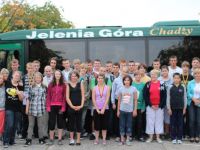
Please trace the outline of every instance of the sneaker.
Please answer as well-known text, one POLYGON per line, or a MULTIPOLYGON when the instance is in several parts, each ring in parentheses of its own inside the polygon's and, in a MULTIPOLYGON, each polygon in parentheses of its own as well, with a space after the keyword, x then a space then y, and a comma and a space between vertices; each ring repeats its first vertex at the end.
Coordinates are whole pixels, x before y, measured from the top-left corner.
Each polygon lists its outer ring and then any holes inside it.
POLYGON ((94 145, 98 145, 99 143, 99 142, 95 140, 94 143, 94 145))
POLYGON ((43 139, 39 139, 39 144, 43 145, 44 144, 47 142, 42 138, 43 139))
POLYGON ((120 142, 120 138, 118 137, 116 137, 115 142, 120 142))
POLYGON ((51 140, 51 138, 47 144, 48 145, 53 145, 54 144, 54 140, 51 140))
POLYGON ((139 138, 140 143, 141 142, 145 142, 145 140, 142 136, 141 138, 139 138))
POLYGON ((177 142, 176 139, 172 140, 173 145, 174 144, 178 143, 177 142))
POLYGON ((63 145, 62 140, 58 140, 58 144, 57 142, 58 145, 63 145))
POLYGON ((70 139, 70 141, 69 145, 73 146, 74 144, 75 146, 75 142, 74 139, 70 139))
POLYGON ((163 143, 161 139, 159 138, 157 138, 157 142, 161 144, 162 143, 163 143))
POLYGON ((154 140, 152 138, 148 138, 146 141, 146 143, 150 143, 154 140))
POLYGON ((123 142, 119 142, 120 147, 121 146, 126 144, 123 142))
POLYGON ((85 131, 82 135, 82 137, 87 137, 88 135, 87 131, 86 133, 85 131))
POLYGON ((178 145, 179 144, 182 144, 182 140, 177 140, 178 145))
POLYGON ((32 141, 31 139, 26 139, 26 144, 25 142, 24 147, 27 147, 31 145, 32 141))
POLYGON ((8 148, 8 144, 6 142, 3 147, 6 148, 8 148))
POLYGON ((95 139, 95 135, 92 133, 89 138, 90 140, 94 140, 95 139))
POLYGON ((103 140, 102 144, 105 145, 107 144, 106 141, 107 140, 103 140))
POLYGON ((131 146, 131 142, 128 140, 126 140, 126 144, 127 146, 131 146))
POLYGON ((22 138, 22 135, 21 134, 17 134, 17 138, 20 139, 22 138))

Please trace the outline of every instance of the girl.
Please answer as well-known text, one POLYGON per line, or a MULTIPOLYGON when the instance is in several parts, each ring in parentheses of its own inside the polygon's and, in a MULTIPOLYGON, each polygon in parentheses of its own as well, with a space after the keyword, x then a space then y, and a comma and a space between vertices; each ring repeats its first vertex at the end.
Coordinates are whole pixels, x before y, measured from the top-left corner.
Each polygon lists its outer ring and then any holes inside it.
POLYGON ((54 143, 54 131, 56 123, 57 120, 58 136, 58 145, 62 145, 62 136, 64 120, 63 119, 63 112, 65 112, 66 108, 66 85, 64 82, 63 76, 61 71, 60 70, 56 70, 54 73, 53 80, 48 87, 46 104, 47 112, 49 112, 49 124, 50 136, 49 145, 53 145, 54 143))
POLYGON ((157 141, 158 143, 162 143, 162 141, 160 138, 160 134, 164 133, 163 132, 164 111, 163 108, 165 107, 166 99, 166 89, 164 83, 162 83, 158 80, 158 76, 159 72, 157 70, 153 70, 150 72, 151 76, 151 81, 146 83, 144 88, 143 95, 145 99, 146 107, 147 105, 146 112, 146 119, 147 123, 146 124, 146 133, 149 135, 149 139, 145 142, 149 143, 152 142, 154 133, 156 134, 157 141))
POLYGON ((94 113, 94 119, 95 137, 95 141, 94 143, 95 145, 98 144, 99 140, 99 131, 103 130, 102 131, 103 141, 103 145, 107 144, 106 143, 106 138, 108 122, 108 103, 110 95, 110 90, 109 86, 105 85, 104 79, 105 81, 105 77, 103 74, 99 74, 97 78, 97 82, 98 82, 97 86, 94 87, 92 91, 92 98, 93 104, 95 108, 94 113))
POLYGON ((191 136, 190 142, 194 142, 199 143, 200 125, 200 68, 196 68, 192 71, 194 71, 194 80, 190 81, 189 82, 187 88, 187 93, 188 101, 187 101, 189 113, 189 124, 190 138, 191 136))
POLYGON ((4 79, 2 74, 0 74, 0 138, 2 138, 3 133, 4 129, 5 117, 5 90, 4 79))
POLYGON ((146 84, 140 81, 141 77, 140 73, 138 72, 140 71, 136 71, 134 74, 135 78, 135 80, 132 85, 137 89, 138 93, 137 109, 136 125, 135 127, 137 135, 138 140, 144 142, 143 133, 143 116, 145 109, 145 102, 143 96, 143 89, 145 85, 146 84))
POLYGON ((28 101, 27 99, 26 109, 26 113, 28 116, 29 125, 28 128, 28 135, 26 141, 25 146, 27 146, 31 145, 32 141, 33 130, 35 122, 36 117, 37 119, 37 123, 39 131, 38 130, 39 138, 39 143, 44 145, 45 141, 43 138, 44 134, 44 125, 43 125, 45 109, 46 109, 45 105, 46 101, 46 90, 45 86, 42 85, 42 81, 43 77, 41 73, 40 72, 36 72, 34 75, 34 82, 33 86, 29 88, 28 101))
MULTIPOLYGON (((166 88, 167 90, 168 88, 173 82, 172 78, 169 76, 169 71, 168 66, 164 65, 161 67, 161 75, 158 79, 159 81, 165 84, 166 88)), ((165 107, 164 110, 164 124, 165 138, 168 139, 170 138, 170 130, 169 132, 170 126, 170 117, 168 113, 167 107, 165 107)))
POLYGON ((69 76, 69 82, 67 90, 67 102, 69 106, 68 112, 69 118, 69 125, 70 137, 70 141, 69 145, 73 145, 75 144, 74 137, 74 133, 76 130, 77 134, 77 138, 76 145, 81 145, 80 140, 80 135, 82 127, 81 123, 82 119, 82 109, 84 105, 84 97, 85 99, 84 92, 84 87, 82 82, 79 82, 79 76, 78 72, 74 71, 72 71, 69 76))
POLYGON ((24 99, 23 88, 20 84, 21 76, 21 72, 17 71, 16 71, 14 72, 13 72, 11 81, 6 82, 5 86, 6 90, 6 94, 5 109, 6 117, 5 124, 4 139, 3 137, 4 148, 8 148, 9 143, 11 145, 15 144, 15 134, 19 117, 20 116, 21 118, 22 103, 23 97, 24 99))
POLYGON ((132 133, 132 117, 138 116, 137 115, 137 91, 135 87, 131 86, 132 84, 132 78, 128 75, 123 77, 123 85, 124 85, 119 91, 118 103, 118 107, 117 116, 119 117, 119 121, 121 140, 121 144, 123 145, 125 141, 124 137, 126 134, 126 143, 127 145, 131 145, 130 143, 130 139, 129 139, 132 133))

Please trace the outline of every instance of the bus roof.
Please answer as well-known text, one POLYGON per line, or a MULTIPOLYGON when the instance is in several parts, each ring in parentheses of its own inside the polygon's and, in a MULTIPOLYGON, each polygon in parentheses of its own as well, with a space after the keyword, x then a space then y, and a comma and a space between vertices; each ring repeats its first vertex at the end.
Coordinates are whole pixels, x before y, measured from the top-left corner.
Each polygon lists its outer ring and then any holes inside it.
POLYGON ((159 22, 155 23, 152 27, 125 27, 127 28, 121 27, 104 27, 77 29, 41 29, 25 30, 21 30, 10 32, 0 34, 0 41, 7 40, 19 40, 40 39, 73 39, 80 38, 78 39, 95 38, 126 38, 135 37, 156 36, 200 36, 200 24, 198 20, 192 20, 190 21, 173 21, 159 22))

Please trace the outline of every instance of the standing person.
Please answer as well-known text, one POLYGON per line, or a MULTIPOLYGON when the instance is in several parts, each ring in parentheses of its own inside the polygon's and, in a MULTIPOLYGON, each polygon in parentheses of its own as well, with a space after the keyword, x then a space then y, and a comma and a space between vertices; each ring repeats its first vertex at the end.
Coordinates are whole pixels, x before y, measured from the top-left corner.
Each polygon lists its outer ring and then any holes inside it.
POLYGON ((187 101, 189 112, 189 124, 190 138, 191 136, 190 142, 194 142, 199 143, 200 127, 200 68, 196 68, 195 70, 194 68, 194 79, 190 81, 189 82, 187 86, 187 91, 188 103, 187 101))
POLYGON ((14 58, 11 62, 11 71, 9 73, 8 80, 11 81, 12 75, 14 72, 19 70, 19 60, 15 59, 14 58))
POLYGON ((97 74, 98 76, 99 72, 101 65, 101 61, 99 59, 95 59, 93 65, 93 73, 95 77, 97 74))
MULTIPOLYGON (((170 77, 169 72, 168 66, 164 65, 161 67, 161 75, 158 79, 160 82, 165 84, 166 88, 167 90, 168 88, 173 82, 172 78, 170 77)), ((164 110, 164 126, 165 138, 168 139, 170 138, 170 115, 169 115, 167 107, 165 107, 164 110)))
POLYGON ((5 82, 3 78, 3 76, 4 75, 0 74, 0 140, 2 140, 2 138, 4 130, 5 116, 5 102, 6 98, 5 94, 6 96, 5 89, 5 82))
MULTIPOLYGON (((181 78, 182 83, 186 88, 187 86, 189 81, 193 80, 194 79, 192 75, 189 73, 191 73, 190 70, 190 66, 189 62, 185 61, 183 61, 181 66, 182 66, 183 73, 182 71, 181 78)), ((188 138, 190 134, 189 135, 190 131, 189 133, 189 115, 188 106, 186 109, 186 113, 184 114, 183 125, 183 135, 186 140, 187 136, 188 138)), ((186 90, 187 92, 187 87, 186 90)))
POLYGON ((148 143, 152 142, 154 133, 156 134, 156 138, 158 143, 162 143, 162 141, 160 138, 160 134, 164 133, 163 132, 164 111, 163 108, 165 107, 166 101, 166 89, 164 83, 162 83, 158 80, 158 76, 159 72, 157 70, 153 70, 150 72, 151 76, 151 81, 150 81, 146 83, 144 88, 143 95, 145 99, 146 106, 146 132, 149 136, 149 140, 148 138, 146 142, 148 143))
POLYGON ((62 71, 64 78, 65 82, 67 83, 69 80, 69 74, 72 70, 72 68, 70 68, 70 64, 71 66, 69 59, 63 59, 62 61, 62 65, 64 68, 64 70, 62 71))
POLYGON ((4 148, 8 148, 9 144, 11 145, 15 144, 15 134, 17 127, 17 122, 19 118, 19 115, 21 118, 22 103, 23 97, 24 99, 23 90, 23 85, 22 87, 19 83, 21 78, 21 73, 22 72, 17 71, 13 72, 11 81, 6 82, 5 89, 6 87, 6 92, 5 111, 6 115, 5 126, 5 130, 3 139, 4 147, 4 148))
POLYGON ((129 75, 131 76, 134 81, 134 74, 136 70, 135 63, 134 61, 129 61, 128 64, 129 75))
POLYGON ((198 57, 194 57, 192 60, 192 64, 191 73, 192 77, 194 74, 194 69, 195 69, 200 67, 200 59, 198 57))
POLYGON ((107 128, 108 122, 108 114, 109 116, 108 108, 109 110, 108 104, 110 96, 110 87, 106 85, 105 86, 104 78, 105 80, 105 75, 103 74, 99 74, 97 78, 98 84, 93 88, 92 93, 92 99, 95 110, 94 111, 94 119, 95 137, 95 141, 94 143, 95 145, 99 143, 99 132, 102 131, 103 141, 103 145, 107 144, 106 143, 107 128))
POLYGON ((74 69, 73 67, 74 71, 80 72, 80 70, 81 60, 79 59, 74 59, 73 61, 73 65, 74 69))
POLYGON ((3 75, 4 82, 8 80, 9 73, 8 69, 4 68, 2 68, 0 73, 3 75))
POLYGON ((22 139, 26 139, 27 135, 28 125, 29 125, 28 116, 26 113, 26 105, 28 97, 29 90, 32 86, 34 83, 34 70, 33 63, 30 62, 26 64, 26 68, 27 74, 25 74, 23 78, 24 92, 24 96, 22 110, 23 119, 22 126, 22 139))
POLYGON ((138 68, 139 71, 141 75, 141 82, 146 83, 150 81, 152 79, 150 77, 146 75, 147 67, 145 64, 140 64, 138 68))
POLYGON ((58 145, 62 145, 62 140, 63 124, 64 120, 63 119, 63 113, 65 112, 66 108, 66 84, 64 83, 64 79, 61 71, 60 70, 56 70, 54 73, 53 79, 51 83, 49 84, 47 92, 46 107, 47 112, 49 112, 49 124, 50 136, 49 145, 53 145, 54 143, 54 132, 56 124, 56 120, 57 121, 58 135, 58 145))
POLYGON ((118 77, 119 77, 120 72, 119 74, 120 67, 119 63, 115 63, 114 62, 113 67, 112 71, 113 70, 114 79, 118 77))
POLYGON ((53 72, 51 66, 45 66, 44 71, 43 84, 47 89, 49 85, 52 81, 53 79, 53 72))
POLYGON ((68 85, 67 92, 67 102, 69 106, 68 110, 69 120, 70 141, 69 145, 73 145, 75 144, 74 137, 74 133, 76 130, 77 136, 76 145, 81 145, 80 138, 80 136, 82 128, 82 109, 84 105, 84 97, 85 99, 84 92, 84 87, 82 82, 79 82, 79 77, 80 77, 78 72, 74 71, 73 71, 70 73, 69 80, 70 78, 69 82, 70 81, 68 85))
POLYGON ((121 73, 118 78, 115 79, 112 85, 111 100, 112 104, 112 108, 114 112, 113 118, 114 126, 114 134, 116 137, 115 141, 118 142, 120 141, 119 124, 119 118, 117 116, 118 106, 117 108, 118 104, 118 96, 120 88, 123 87, 123 77, 126 75, 128 75, 128 69, 127 67, 123 67, 123 70, 122 68, 121 73))
POLYGON ((114 77, 114 76, 112 72, 113 70, 113 66, 112 61, 107 61, 106 64, 106 72, 105 77, 109 78, 113 83, 114 77))
POLYGON ((133 130, 135 130, 137 135, 137 139, 142 142, 144 142, 143 131, 143 124, 144 126, 143 118, 143 114, 145 111, 145 101, 143 97, 143 91, 145 84, 146 83, 141 82, 141 76, 139 72, 140 71, 136 71, 134 75, 135 80, 132 84, 133 87, 135 87, 138 93, 137 108, 137 117, 135 119, 136 123, 134 127, 133 126, 133 130))
POLYGON ((169 62, 170 66, 168 66, 169 70, 169 74, 171 78, 173 78, 173 74, 176 73, 182 74, 182 69, 181 68, 177 66, 178 60, 177 61, 177 56, 173 55, 171 57, 170 55, 169 62))
POLYGON ((57 68, 57 58, 56 57, 52 57, 49 62, 50 67, 51 66, 53 74, 56 70, 57 68))
POLYGON ((127 67, 127 61, 125 59, 121 59, 119 62, 120 66, 120 74, 122 71, 123 67, 127 67))
POLYGON ((85 96, 84 101, 85 99, 84 104, 82 111, 82 129, 81 136, 83 137, 84 134, 86 134, 85 127, 84 129, 85 124, 86 114, 89 106, 90 92, 89 81, 90 83, 89 78, 90 77, 86 74, 87 70, 87 64, 81 64, 80 67, 80 82, 82 82, 84 87, 84 94, 85 96))
POLYGON ((152 63, 153 69, 160 71, 159 72, 159 77, 161 72, 160 66, 161 68, 160 60, 158 59, 154 59, 153 64, 152 63))
POLYGON ((28 116, 29 125, 28 126, 28 133, 25 145, 23 146, 27 146, 31 145, 32 141, 33 131, 35 123, 35 119, 37 118, 37 122, 39 138, 39 143, 42 144, 46 143, 43 137, 44 137, 44 127, 45 129, 44 122, 44 116, 46 109, 45 104, 46 106, 46 88, 42 83, 43 76, 40 72, 36 72, 34 75, 34 84, 29 88, 28 101, 27 99, 26 109, 26 113, 28 116))
POLYGON ((123 87, 121 87, 119 91, 118 104, 118 108, 117 115, 119 118, 119 126, 121 138, 121 144, 124 145, 125 139, 125 137, 124 137, 126 134, 126 143, 127 145, 131 145, 130 142, 130 137, 132 133, 132 118, 137 116, 137 92, 136 88, 132 86, 132 78, 128 75, 127 75, 123 77, 123 87))
POLYGON ((35 59, 32 63, 33 67, 33 71, 35 72, 39 72, 40 70, 40 61, 36 60, 35 59))
POLYGON ((183 128, 183 116, 186 112, 187 100, 187 96, 186 89, 184 85, 181 85, 181 75, 178 73, 174 73, 173 78, 173 84, 168 87, 167 94, 167 104, 168 112, 170 116, 170 121, 171 135, 172 143, 174 144, 179 143, 177 144, 182 144, 183 128))

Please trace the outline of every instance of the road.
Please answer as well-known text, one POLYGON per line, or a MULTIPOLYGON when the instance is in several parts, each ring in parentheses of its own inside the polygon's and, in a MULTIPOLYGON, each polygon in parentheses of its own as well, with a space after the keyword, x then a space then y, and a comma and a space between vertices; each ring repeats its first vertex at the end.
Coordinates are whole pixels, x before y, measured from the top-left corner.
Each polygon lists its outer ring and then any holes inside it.
MULTIPOLYGON (((60 146, 57 145, 57 141, 55 141, 55 144, 51 146, 45 145, 40 145, 38 144, 38 140, 33 140, 33 141, 32 145, 28 147, 24 147, 23 145, 25 141, 21 141, 17 140, 16 141, 17 144, 8 148, 8 150, 34 150, 67 150, 95 150, 120 150, 190 150, 188 149, 195 150, 200 150, 200 144, 195 144, 197 143, 192 144, 186 141, 182 142, 184 143, 180 145, 177 144, 175 145, 168 141, 165 141, 161 144, 155 143, 157 142, 147 143, 142 143, 137 141, 133 141, 131 146, 122 145, 124 146, 122 146, 115 142, 114 139, 107 141, 107 145, 105 146, 101 145, 103 144, 95 145, 92 143, 94 142, 87 139, 85 139, 81 141, 82 145, 80 146, 69 146, 68 144, 69 142, 70 141, 65 139, 63 142, 64 145, 60 146)), ((1 145, 0 148, 2 150, 4 149, 1 145)))

